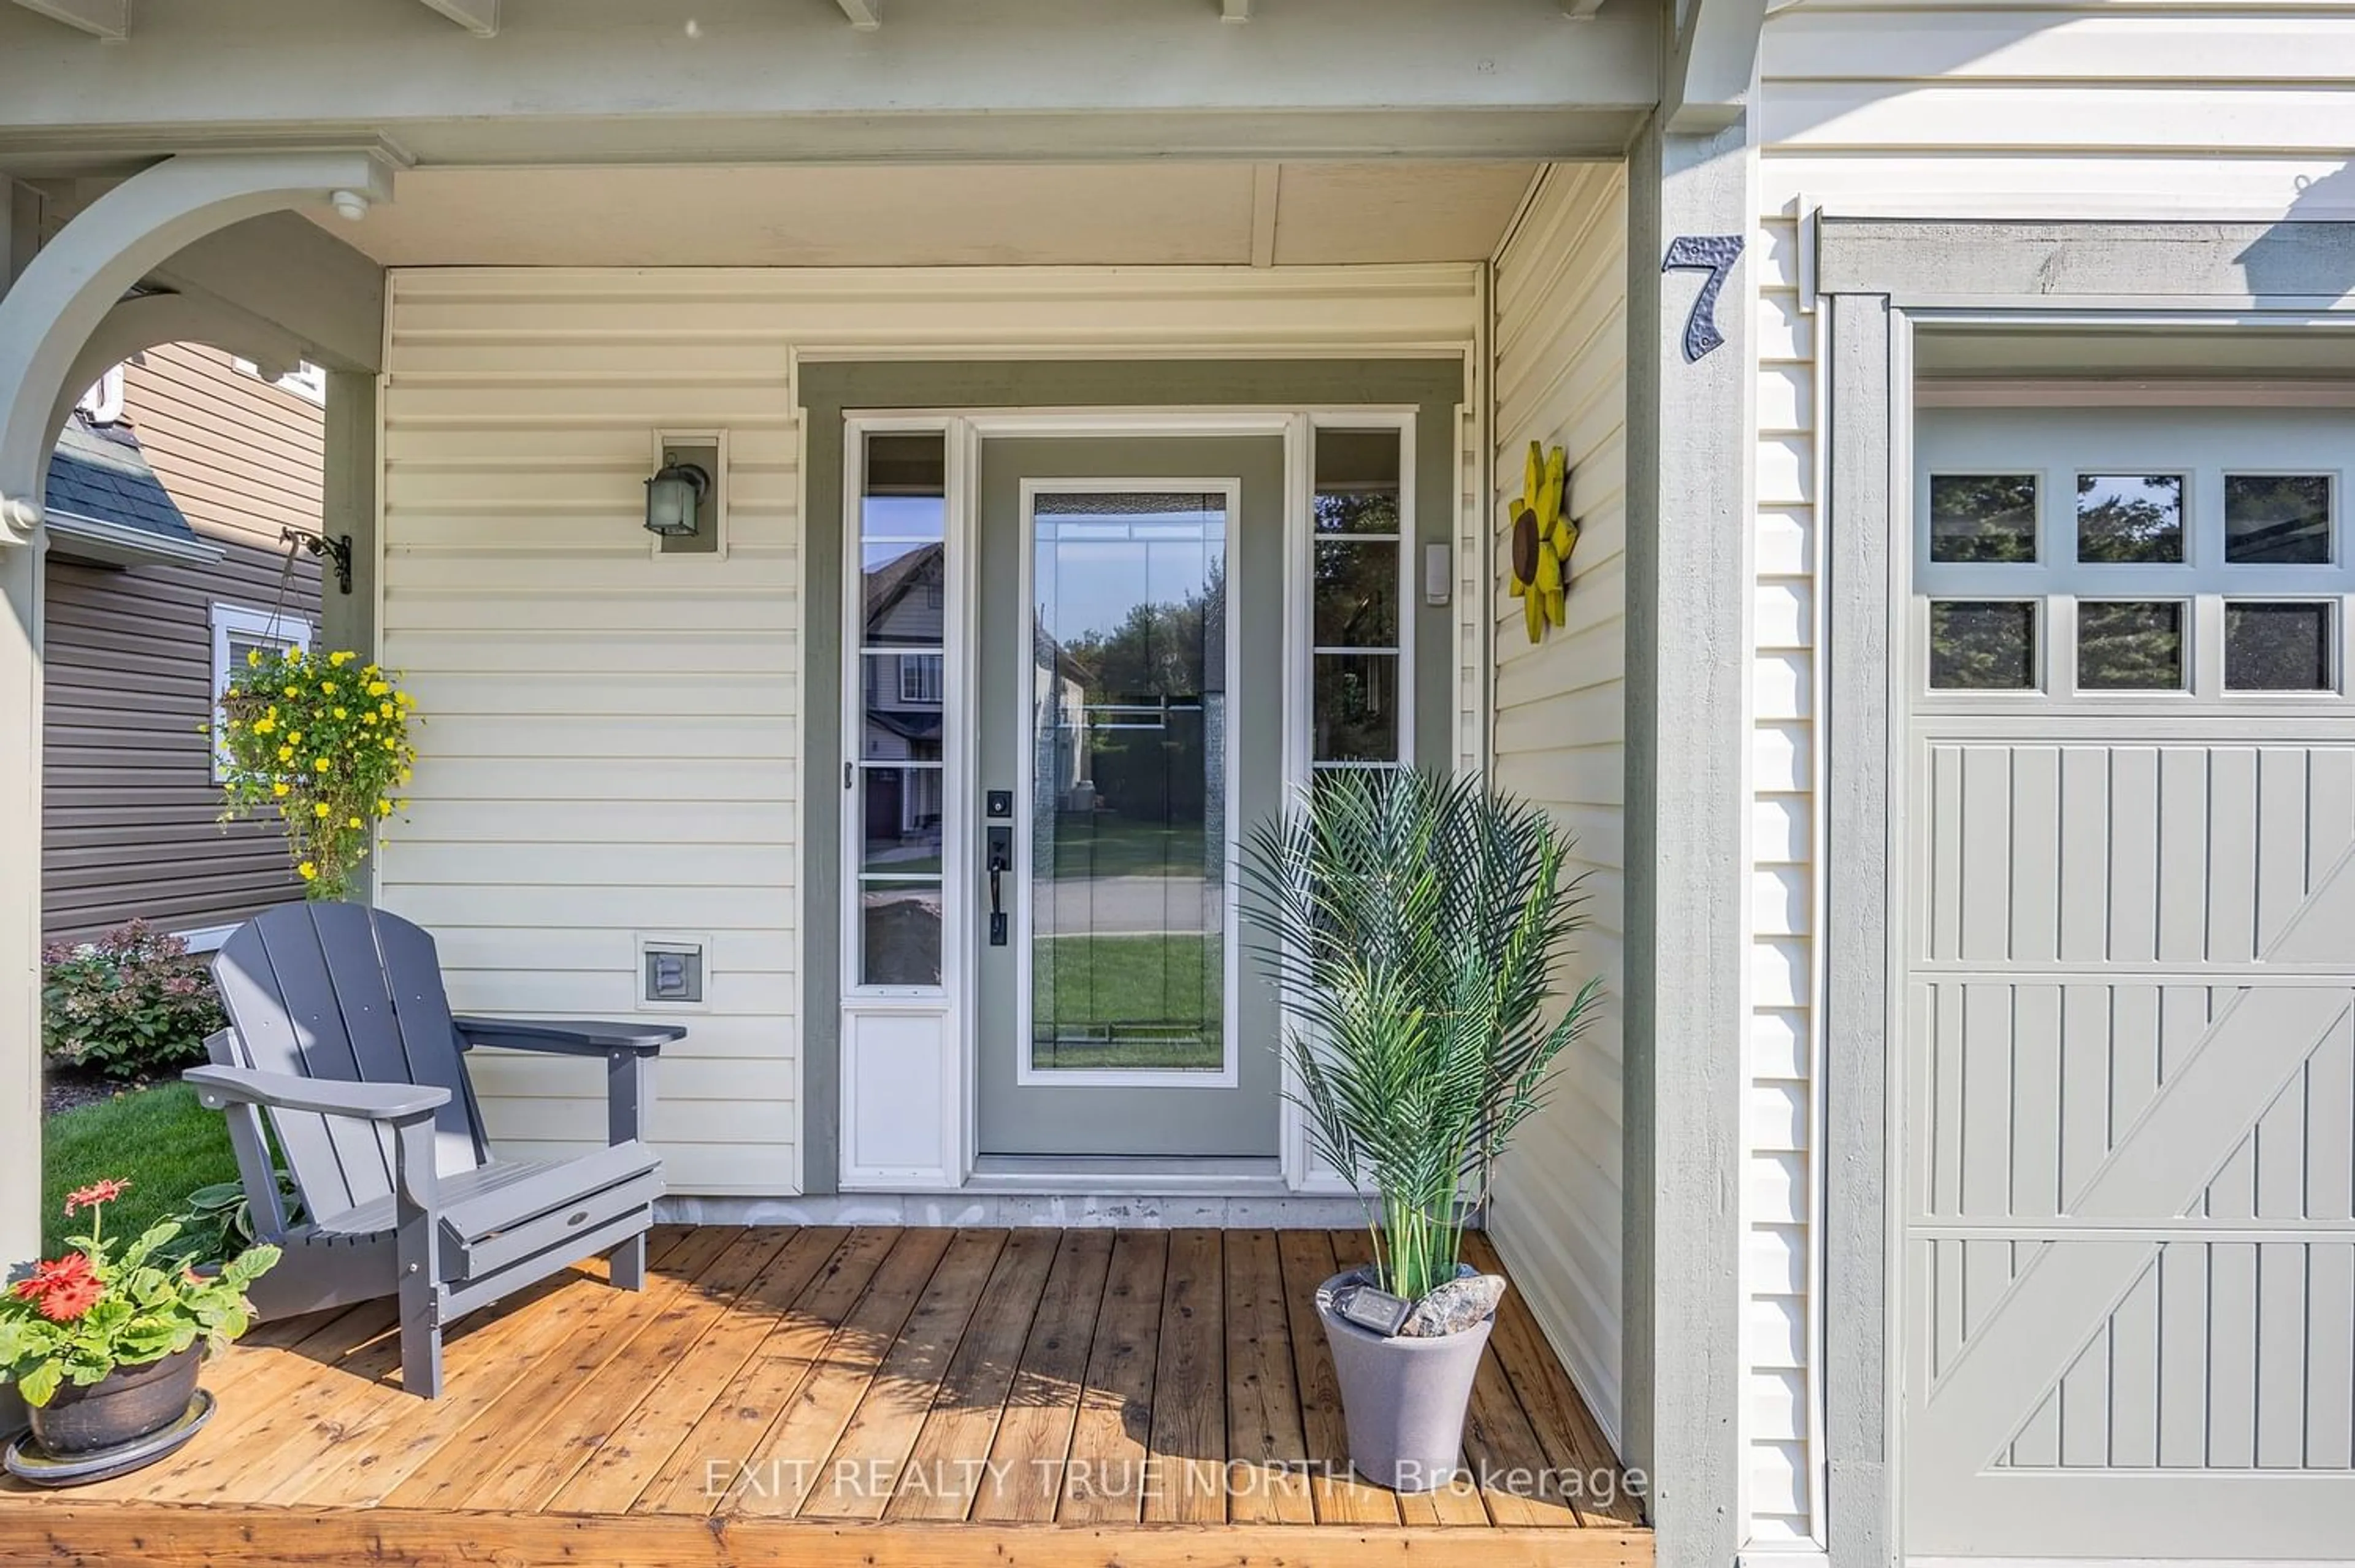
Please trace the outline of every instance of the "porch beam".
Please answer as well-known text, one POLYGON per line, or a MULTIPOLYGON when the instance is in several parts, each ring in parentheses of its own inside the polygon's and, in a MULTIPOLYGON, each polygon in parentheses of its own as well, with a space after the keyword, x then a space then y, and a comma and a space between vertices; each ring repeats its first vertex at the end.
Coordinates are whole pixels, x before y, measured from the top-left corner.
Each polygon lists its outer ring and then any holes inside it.
POLYGON ((24 8, 109 43, 127 40, 130 28, 129 0, 16 0, 24 8))
POLYGON ((229 9, 159 4, 141 11, 136 49, 95 51, 12 5, 0 4, 0 165, 41 176, 123 171, 167 152, 268 137, 312 143, 385 137, 430 165, 1029 159, 1617 156, 1656 100, 1664 55, 1662 21, 1651 5, 1614 4, 1574 28, 1555 6, 1521 0, 1289 0, 1260 5, 1243 31, 1205 24, 1224 11, 1209 1, 1075 10, 1066 0, 1001 0, 983 25, 965 5, 881 6, 890 25, 862 33, 816 0, 643 0, 629 28, 596 21, 602 6, 543 7, 486 50, 459 27, 421 27, 416 5, 324 6, 312 0, 243 0, 229 9), (91 103, 108 104, 106 125, 91 124, 91 103))
POLYGON ((879 0, 837 0, 839 9, 854 29, 861 31, 875 31, 881 27, 879 0))
POLYGON ((1755 71, 1767 0, 1685 0, 1678 13, 1661 93, 1661 112, 1671 134, 1712 135, 1742 118, 1755 71))
POLYGON ((421 0, 429 8, 455 23, 475 37, 489 37, 496 36, 500 23, 500 0, 421 0))

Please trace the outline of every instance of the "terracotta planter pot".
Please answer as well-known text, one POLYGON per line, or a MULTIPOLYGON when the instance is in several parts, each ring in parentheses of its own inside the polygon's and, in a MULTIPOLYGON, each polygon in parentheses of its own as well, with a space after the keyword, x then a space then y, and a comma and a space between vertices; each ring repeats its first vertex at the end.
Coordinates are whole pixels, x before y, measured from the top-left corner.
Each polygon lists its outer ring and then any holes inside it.
POLYGON ((47 1405, 28 1411, 34 1435, 44 1451, 58 1456, 89 1453, 132 1443, 167 1425, 186 1413, 196 1392, 200 1354, 195 1347, 157 1361, 119 1368, 94 1385, 62 1384, 47 1405))
POLYGON ((1494 1319, 1455 1334, 1434 1338, 1395 1338, 1380 1336, 1337 1317, 1330 1304, 1336 1290, 1366 1279, 1354 1269, 1328 1279, 1317 1291, 1316 1305, 1332 1352, 1344 1410, 1351 1467, 1368 1480, 1399 1492, 1426 1492, 1444 1485, 1458 1470, 1467 1402, 1494 1319))

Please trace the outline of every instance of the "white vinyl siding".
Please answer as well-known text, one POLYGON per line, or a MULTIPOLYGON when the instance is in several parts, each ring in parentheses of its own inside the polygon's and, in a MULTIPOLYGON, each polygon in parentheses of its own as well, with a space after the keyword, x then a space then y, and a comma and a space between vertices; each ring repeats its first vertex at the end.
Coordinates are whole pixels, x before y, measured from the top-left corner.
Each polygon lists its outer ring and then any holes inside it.
POLYGON ((2286 0, 2212 5, 2076 4, 2004 7, 1965 0, 1800 0, 1774 13, 1764 30, 1756 114, 1762 225, 1752 240, 1758 354, 1753 1016, 1746 1294, 1751 1303, 1750 1527, 1753 1542, 1806 1545, 1821 1531, 1813 1416, 1819 1328, 1805 1296, 1818 1260, 1809 1223, 1819 1201, 1808 1118, 1817 1095, 1814 912, 1823 896, 1814 855, 1822 739, 1813 719, 1817 695, 1817 321, 1799 288, 1801 221, 1813 210, 1923 217, 2189 219, 2355 217, 2340 79, 2355 56, 2355 10, 2286 0))
POLYGON ((1588 925, 1560 986, 1563 993, 1599 973, 1609 988, 1601 1019, 1565 1055, 1549 1106, 1521 1132, 1504 1166, 1492 1228, 1515 1279, 1615 1445, 1622 1428, 1622 1086, 1625 583, 1625 256, 1627 197, 1624 167, 1600 165, 1553 167, 1497 261, 1495 289, 1495 577, 1484 589, 1495 614, 1493 778, 1502 789, 1544 805, 1578 842, 1572 871, 1586 874, 1588 925), (1582 531, 1569 566, 1568 624, 1529 643, 1520 601, 1507 596, 1506 507, 1519 492, 1529 442, 1566 448, 1569 513, 1582 531))
MULTIPOLYGON (((652 1132, 678 1193, 779 1195, 801 1189, 801 798, 803 450, 789 380, 797 356, 1460 356, 1476 336, 1477 269, 1424 266, 1362 269, 432 270, 392 273, 383 418, 382 654, 420 699, 420 761, 409 821, 395 820, 378 873, 381 901, 433 930, 460 1009, 592 1016, 633 1013, 636 935, 685 930, 710 934, 709 1004, 658 1066, 652 1132), (729 555, 650 557, 641 523, 655 430, 727 430, 729 555)), ((511 1153, 564 1154, 602 1142, 603 1080, 592 1063, 489 1055, 477 1068, 493 1136, 511 1153)))

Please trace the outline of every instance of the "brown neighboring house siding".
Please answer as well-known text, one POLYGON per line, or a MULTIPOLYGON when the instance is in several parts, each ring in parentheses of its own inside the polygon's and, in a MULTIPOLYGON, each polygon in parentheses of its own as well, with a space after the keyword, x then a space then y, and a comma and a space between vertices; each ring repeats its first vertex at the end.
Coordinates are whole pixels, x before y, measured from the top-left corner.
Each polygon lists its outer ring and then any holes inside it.
MULTIPOLYGON (((45 586, 46 663, 43 790, 43 921, 48 939, 80 939, 138 916, 176 932, 226 924, 299 895, 280 837, 269 823, 222 824, 205 722, 211 717, 212 607, 218 602, 266 612, 276 603, 286 556, 278 533, 288 523, 315 531, 321 513, 322 412, 300 397, 236 370, 227 354, 191 345, 151 349, 125 372, 125 412, 148 462, 198 537, 224 547, 218 561, 105 568, 50 555, 45 586)), ((287 589, 285 609, 316 625, 320 603, 317 563, 304 555, 287 589)))

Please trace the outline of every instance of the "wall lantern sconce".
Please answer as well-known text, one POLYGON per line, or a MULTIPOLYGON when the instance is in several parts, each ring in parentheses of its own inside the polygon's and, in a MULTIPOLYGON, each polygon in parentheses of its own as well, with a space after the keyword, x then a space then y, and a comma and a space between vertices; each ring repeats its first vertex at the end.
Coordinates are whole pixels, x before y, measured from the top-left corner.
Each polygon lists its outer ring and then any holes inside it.
POLYGON ((725 555, 726 439, 724 432, 661 432, 655 435, 655 471, 645 482, 644 528, 650 534, 655 555, 725 555))
POLYGON ((709 473, 698 464, 668 460, 653 476, 645 481, 646 496, 645 528, 650 532, 665 538, 690 537, 697 532, 698 509, 711 485, 709 473))

